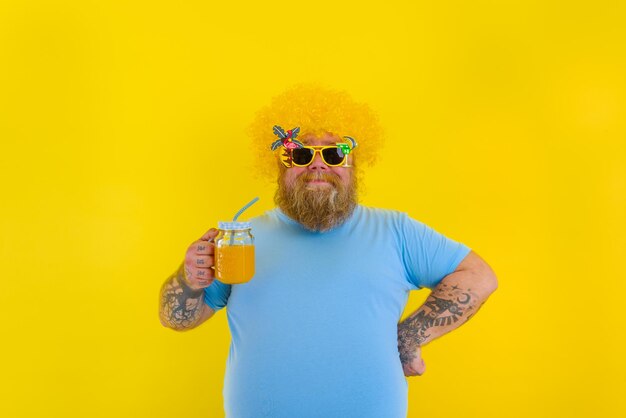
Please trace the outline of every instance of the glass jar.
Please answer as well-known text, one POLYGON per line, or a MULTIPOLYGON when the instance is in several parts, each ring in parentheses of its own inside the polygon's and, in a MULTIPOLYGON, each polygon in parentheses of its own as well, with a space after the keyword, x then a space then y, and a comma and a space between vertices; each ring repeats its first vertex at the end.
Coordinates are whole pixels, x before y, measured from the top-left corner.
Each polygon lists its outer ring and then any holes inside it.
POLYGON ((251 226, 250 222, 218 222, 219 233, 214 242, 215 246, 214 256, 215 276, 221 282, 228 284, 235 284, 248 282, 254 276, 255 264, 254 238, 251 232, 251 226))

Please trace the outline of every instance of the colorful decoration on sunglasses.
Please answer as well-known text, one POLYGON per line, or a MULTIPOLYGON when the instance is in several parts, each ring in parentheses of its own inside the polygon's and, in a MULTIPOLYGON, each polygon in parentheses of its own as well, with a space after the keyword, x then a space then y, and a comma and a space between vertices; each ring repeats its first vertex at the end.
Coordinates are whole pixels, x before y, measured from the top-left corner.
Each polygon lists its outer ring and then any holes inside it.
POLYGON ((336 144, 339 149, 346 155, 350 154, 351 151, 358 145, 354 139, 354 138, 347 136, 343 136, 351 143, 338 143, 336 144))
POLYGON ((300 130, 299 126, 289 131, 285 132, 283 128, 277 125, 273 127, 274 134, 280 138, 271 144, 271 150, 273 151, 277 149, 281 145, 287 149, 300 148, 304 146, 300 141, 295 140, 300 130))
POLYGON ((274 134, 280 138, 271 144, 271 150, 273 151, 282 145, 283 149, 282 155, 283 159, 281 160, 284 165, 289 168, 293 166, 292 149, 301 148, 305 145, 295 139, 300 131, 299 127, 294 128, 285 132, 283 128, 277 125, 273 127, 274 134))
POLYGON ((349 136, 344 136, 343 138, 347 139, 350 143, 350 149, 352 150, 358 146, 358 144, 355 139, 349 136))
MULTIPOLYGON (((355 139, 349 136, 344 136, 343 138, 347 139, 349 143, 338 143, 336 144, 337 146, 346 157, 352 151, 352 150, 358 146, 358 145, 355 139)), ((348 159, 346 158, 343 167, 350 167, 352 166, 347 163, 348 159)))

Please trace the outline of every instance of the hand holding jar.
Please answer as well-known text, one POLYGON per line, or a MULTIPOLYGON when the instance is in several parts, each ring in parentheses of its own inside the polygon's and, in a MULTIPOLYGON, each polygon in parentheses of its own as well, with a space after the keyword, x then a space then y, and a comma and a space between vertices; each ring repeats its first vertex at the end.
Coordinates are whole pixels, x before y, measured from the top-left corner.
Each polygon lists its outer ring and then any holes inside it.
POLYGON ((208 287, 213 281, 215 277, 214 272, 214 245, 213 241, 219 232, 217 229, 213 228, 208 231, 198 240, 192 243, 188 248, 186 252, 184 264, 184 277, 187 285, 193 289, 198 290, 208 287))

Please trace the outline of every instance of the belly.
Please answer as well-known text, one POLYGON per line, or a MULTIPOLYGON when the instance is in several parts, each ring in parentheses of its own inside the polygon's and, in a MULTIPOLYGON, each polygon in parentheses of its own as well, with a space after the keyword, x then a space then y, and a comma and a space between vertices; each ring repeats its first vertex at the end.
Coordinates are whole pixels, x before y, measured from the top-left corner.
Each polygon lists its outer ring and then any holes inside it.
POLYGON ((407 396, 408 388, 396 349, 389 349, 388 344, 365 344, 361 342, 347 343, 341 340, 304 345, 296 343, 285 345, 276 343, 269 347, 261 347, 257 350, 247 347, 231 346, 226 372, 224 390, 225 409, 228 418, 259 417, 314 417, 405 418, 407 413, 407 396))

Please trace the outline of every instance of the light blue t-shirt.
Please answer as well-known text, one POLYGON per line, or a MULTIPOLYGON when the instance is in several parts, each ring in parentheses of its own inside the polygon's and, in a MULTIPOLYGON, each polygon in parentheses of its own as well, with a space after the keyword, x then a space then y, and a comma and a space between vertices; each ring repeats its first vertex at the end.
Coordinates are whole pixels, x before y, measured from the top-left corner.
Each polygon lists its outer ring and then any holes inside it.
POLYGON ((402 369, 397 346, 397 326, 411 290, 434 287, 447 275, 453 272, 470 250, 467 246, 452 240, 401 212, 358 206, 344 224, 326 233, 309 232, 277 208, 251 220, 256 250, 256 274, 250 282, 231 286, 215 280, 205 291, 205 302, 216 311, 227 305, 227 318, 232 338, 224 382, 224 405, 227 418, 333 418, 406 418, 408 385, 402 369))

